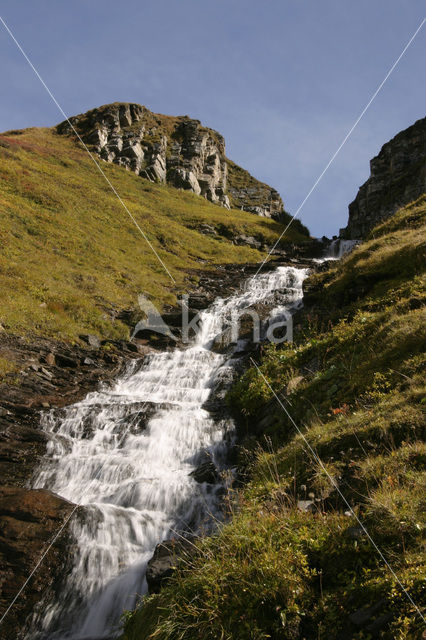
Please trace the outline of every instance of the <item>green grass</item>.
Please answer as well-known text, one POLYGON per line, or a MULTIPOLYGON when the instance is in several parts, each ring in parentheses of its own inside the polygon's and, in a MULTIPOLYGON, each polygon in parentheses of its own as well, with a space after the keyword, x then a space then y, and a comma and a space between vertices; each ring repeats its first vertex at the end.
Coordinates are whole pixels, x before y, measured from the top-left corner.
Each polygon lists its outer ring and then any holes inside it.
MULTIPOLYGON (((151 183, 117 166, 101 162, 102 168, 177 282, 173 283, 85 151, 68 137, 59 135, 53 129, 34 129, 4 133, 0 137, 0 241, 1 245, 0 266, 0 323, 7 332, 29 336, 42 335, 74 341, 80 333, 93 332, 103 337, 127 337, 130 329, 116 318, 119 311, 137 307, 137 294, 143 293, 159 306, 175 303, 178 292, 186 289, 192 283, 187 271, 194 268, 207 269, 216 263, 243 263, 262 260, 263 254, 247 247, 232 245, 232 235, 241 233, 259 238, 268 245, 273 243, 282 229, 281 224, 240 211, 226 210, 190 193, 151 183), (205 236, 197 230, 207 222, 218 229, 218 238, 205 236)), ((290 229, 283 241, 307 240, 296 231, 290 229)))
POLYGON ((240 455, 240 466, 246 477, 246 486, 229 496, 229 520, 211 537, 198 541, 197 549, 184 557, 175 576, 160 594, 145 599, 133 615, 126 616, 124 639, 129 640, 191 640, 336 639, 367 640, 375 636, 386 640, 421 639, 422 625, 419 616, 401 588, 400 582, 417 605, 423 606, 426 571, 424 549, 425 507, 425 387, 424 248, 426 200, 424 196, 375 229, 361 246, 329 271, 312 275, 307 284, 308 309, 300 316, 295 344, 268 348, 259 363, 260 371, 285 404, 299 428, 299 432, 274 400, 271 390, 256 368, 249 369, 231 391, 228 402, 240 417, 240 434, 246 444, 240 455), (378 603, 378 609, 369 622, 382 615, 389 619, 375 635, 368 625, 357 627, 349 617, 357 610, 378 603), (314 496, 317 512, 308 514, 297 509, 297 500, 314 496), (358 517, 392 568, 393 574, 359 525, 358 517), (298 375, 304 379, 287 394, 287 384, 298 375), (259 433, 259 418, 266 413, 270 418, 259 433))

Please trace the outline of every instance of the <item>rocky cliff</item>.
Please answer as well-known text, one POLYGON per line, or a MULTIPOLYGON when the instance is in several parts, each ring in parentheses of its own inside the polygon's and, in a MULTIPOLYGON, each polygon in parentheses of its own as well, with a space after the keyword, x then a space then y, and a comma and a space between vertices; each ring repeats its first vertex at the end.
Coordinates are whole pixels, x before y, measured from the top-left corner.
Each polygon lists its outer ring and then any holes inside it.
POLYGON ((340 230, 340 237, 346 239, 357 239, 364 238, 369 231, 380 222, 394 214, 401 207, 413 201, 426 192, 426 117, 417 121, 411 126, 397 135, 383 146, 379 154, 371 160, 370 165, 371 174, 368 180, 361 186, 355 199, 349 206, 349 218, 347 227, 340 230))
POLYGON ((125 103, 113 103, 70 118, 71 126, 67 120, 57 126, 58 133, 73 135, 73 126, 84 142, 105 161, 120 165, 153 182, 167 183, 175 187, 191 191, 227 208, 235 207, 266 217, 280 219, 284 212, 283 202, 277 191, 252 177, 249 173, 226 158, 224 138, 217 132, 201 125, 200 121, 186 116, 169 116, 153 113, 142 105, 125 103))

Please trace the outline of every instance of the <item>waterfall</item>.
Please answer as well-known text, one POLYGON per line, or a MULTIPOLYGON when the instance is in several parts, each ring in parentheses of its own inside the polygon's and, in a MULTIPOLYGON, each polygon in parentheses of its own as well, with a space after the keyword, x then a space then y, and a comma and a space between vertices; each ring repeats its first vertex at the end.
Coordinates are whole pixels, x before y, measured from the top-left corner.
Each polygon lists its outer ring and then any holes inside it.
POLYGON ((339 259, 351 251, 357 245, 358 241, 354 240, 345 240, 338 238, 331 242, 328 248, 326 257, 329 259, 339 259))
POLYGON ((64 410, 51 412, 44 416, 42 427, 51 435, 47 450, 33 486, 46 488, 81 506, 70 523, 70 533, 74 548, 70 570, 54 599, 40 603, 28 638, 55 640, 93 640, 115 637, 122 611, 133 608, 138 597, 146 592, 145 569, 157 543, 173 536, 175 532, 199 532, 207 530, 221 515, 221 499, 225 479, 215 484, 197 483, 191 473, 208 455, 220 472, 226 468, 227 438, 232 437, 234 426, 225 410, 217 416, 209 412, 206 403, 213 390, 234 366, 242 340, 230 345, 226 353, 217 353, 214 344, 235 309, 243 310, 252 305, 273 300, 274 320, 282 311, 290 311, 301 305, 303 280, 309 270, 292 267, 278 267, 275 271, 250 278, 240 292, 226 299, 218 299, 200 315, 201 329, 188 348, 153 353, 142 362, 133 361, 123 376, 110 388, 104 387, 64 410))

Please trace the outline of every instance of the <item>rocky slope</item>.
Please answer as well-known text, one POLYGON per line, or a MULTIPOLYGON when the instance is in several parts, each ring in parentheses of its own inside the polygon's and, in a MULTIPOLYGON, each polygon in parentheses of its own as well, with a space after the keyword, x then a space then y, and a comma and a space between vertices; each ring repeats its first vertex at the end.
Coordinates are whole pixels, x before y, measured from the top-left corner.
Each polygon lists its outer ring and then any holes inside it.
MULTIPOLYGON (((142 291, 158 308, 169 312, 168 321, 173 322, 177 294, 194 290, 197 310, 209 302, 219 288, 223 293, 234 288, 244 276, 247 263, 259 262, 284 228, 277 221, 218 206, 170 186, 149 182, 111 162, 103 168, 173 275, 174 283, 161 267, 150 248, 136 232, 113 192, 108 189, 84 149, 67 136, 58 134, 54 129, 30 129, 0 134, 0 206, 2 211, 0 271, 0 437, 0 618, 22 586, 48 543, 74 506, 48 492, 34 491, 28 488, 35 467, 46 449, 47 438, 40 428, 41 411, 59 411, 117 374, 125 360, 142 356, 148 347, 149 337, 131 343, 127 341, 136 321, 137 296, 142 291)), ((67 526, 1 625, 1 638, 17 639, 27 616, 46 589, 52 589, 62 571, 67 542, 67 526)), ((278 250, 293 256, 297 242, 303 242, 305 250, 319 250, 306 234, 290 229, 278 250)), ((209 142, 220 145, 220 137, 209 142)), ((169 345, 155 344, 160 349, 169 345)))
POLYGON ((340 237, 344 239, 357 239, 364 238, 373 227, 393 214, 401 207, 411 202, 426 192, 426 117, 419 120, 405 130, 399 133, 383 146, 379 154, 371 160, 370 165, 371 173, 369 179, 361 186, 355 199, 349 206, 349 218, 347 227, 340 230, 340 237))
POLYGON ((225 157, 225 139, 217 132, 201 125, 200 121, 186 116, 169 116, 153 113, 142 105, 125 103, 112 103, 70 118, 71 127, 67 120, 58 125, 57 131, 62 134, 74 134, 73 127, 85 143, 105 161, 112 162, 154 182, 167 183, 177 188, 191 191, 227 208, 236 207, 268 218, 281 219, 284 213, 283 203, 277 191, 252 177, 248 172, 225 157))

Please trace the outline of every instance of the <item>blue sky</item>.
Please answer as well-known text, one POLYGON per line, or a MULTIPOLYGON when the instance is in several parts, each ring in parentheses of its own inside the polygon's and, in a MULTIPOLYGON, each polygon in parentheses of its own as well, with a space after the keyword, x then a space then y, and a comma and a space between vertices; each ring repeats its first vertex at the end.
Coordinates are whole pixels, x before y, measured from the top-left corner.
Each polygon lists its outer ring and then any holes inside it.
MULTIPOLYGON (((0 12, 69 116, 112 101, 135 101, 157 112, 177 115, 188 114, 225 135, 228 156, 280 191, 288 211, 294 212, 426 13, 425 0, 266 0, 262 3, 257 0, 75 0, 68 2, 57 0, 0 0, 0 12)), ((299 215, 315 235, 333 235, 347 221, 347 206, 369 174, 369 161, 389 138, 425 115, 426 24, 299 215)), ((0 130, 30 126, 51 126, 63 118, 0 24, 0 49, 2 98, 0 102, 0 130)))

